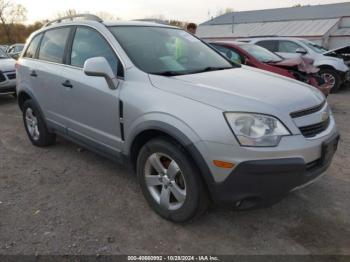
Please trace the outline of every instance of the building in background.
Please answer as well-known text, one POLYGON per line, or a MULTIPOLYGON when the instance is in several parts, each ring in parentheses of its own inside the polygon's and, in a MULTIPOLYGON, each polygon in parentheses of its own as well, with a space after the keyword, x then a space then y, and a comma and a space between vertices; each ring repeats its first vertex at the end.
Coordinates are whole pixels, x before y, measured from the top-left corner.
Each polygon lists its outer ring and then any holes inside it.
POLYGON ((197 32, 197 36, 209 40, 221 39, 224 40, 234 40, 251 37, 272 36, 278 36, 299 37, 308 39, 330 49, 334 49, 340 47, 350 45, 350 2, 346 3, 321 5, 261 10, 251 11, 235 12, 222 15, 199 25, 197 32))

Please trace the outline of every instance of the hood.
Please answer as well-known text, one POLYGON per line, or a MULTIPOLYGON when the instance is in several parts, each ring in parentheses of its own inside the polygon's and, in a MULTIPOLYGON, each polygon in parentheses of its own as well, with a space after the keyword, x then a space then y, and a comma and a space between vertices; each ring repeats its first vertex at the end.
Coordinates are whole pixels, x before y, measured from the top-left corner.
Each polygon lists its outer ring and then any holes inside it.
POLYGON ((324 53, 325 56, 332 57, 336 59, 338 59, 338 58, 342 59, 348 64, 349 64, 350 58, 350 46, 345 46, 340 48, 334 49, 324 53))
POLYGON ((4 59, 0 59, 0 71, 4 72, 9 71, 13 71, 17 70, 15 68, 16 61, 14 59, 10 58, 2 58, 4 59))
POLYGON ((298 69, 298 71, 308 73, 306 74, 316 73, 320 70, 319 69, 313 65, 314 60, 308 58, 302 57, 295 57, 297 58, 285 59, 277 63, 273 63, 273 65, 282 67, 286 68, 291 67, 297 67, 298 69))
POLYGON ((286 114, 319 105, 324 99, 323 95, 319 91, 312 87, 292 79, 287 78, 261 70, 242 66, 241 68, 237 68, 226 70, 172 77, 167 77, 154 75, 150 75, 150 79, 153 85, 158 88, 193 100, 201 102, 226 111, 235 111, 262 112, 268 114, 275 114, 284 110, 286 114))
POLYGON ((322 54, 325 54, 323 55, 334 54, 350 54, 350 46, 345 46, 343 47, 342 47, 330 50, 322 54))

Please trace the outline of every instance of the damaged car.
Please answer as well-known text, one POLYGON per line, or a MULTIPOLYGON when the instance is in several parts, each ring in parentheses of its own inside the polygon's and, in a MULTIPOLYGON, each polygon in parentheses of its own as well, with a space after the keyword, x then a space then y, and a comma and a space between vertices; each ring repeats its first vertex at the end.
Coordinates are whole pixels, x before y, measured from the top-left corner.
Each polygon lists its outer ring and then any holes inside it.
POLYGON ((323 79, 331 84, 331 92, 334 93, 338 91, 340 87, 350 80, 349 68, 344 59, 330 54, 328 50, 321 46, 313 42, 303 38, 285 37, 262 37, 260 38, 255 38, 244 40, 247 42, 261 46, 285 58, 292 58, 301 57, 314 60, 313 65, 320 69, 319 73, 323 79))
POLYGON ((313 60, 305 58, 299 57, 288 59, 286 59, 262 47, 256 45, 239 42, 212 42, 208 43, 231 61, 239 64, 243 64, 278 74, 304 82, 317 88, 326 96, 328 96, 332 87, 331 83, 324 80, 318 73, 320 70, 312 65, 313 60))

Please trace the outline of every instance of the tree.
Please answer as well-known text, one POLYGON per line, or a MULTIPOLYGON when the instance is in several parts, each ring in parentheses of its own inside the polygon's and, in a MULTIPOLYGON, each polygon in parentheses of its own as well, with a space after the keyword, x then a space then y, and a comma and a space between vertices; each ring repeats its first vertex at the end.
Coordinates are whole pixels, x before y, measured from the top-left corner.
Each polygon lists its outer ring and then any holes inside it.
POLYGON ((111 21, 122 20, 119 17, 111 13, 103 11, 99 12, 97 12, 96 15, 102 19, 106 21, 111 21))
POLYGON ((23 5, 17 4, 10 0, 0 0, 0 21, 7 38, 8 43, 12 43, 12 29, 14 28, 14 24, 16 24, 22 22, 26 19, 26 15, 27 11, 23 5))
POLYGON ((57 12, 56 16, 57 20, 59 18, 61 18, 69 16, 77 15, 78 12, 74 9, 68 9, 64 11, 57 12))
POLYGON ((221 16, 222 15, 234 12, 234 9, 232 8, 226 8, 224 9, 219 9, 217 12, 217 16, 221 16))

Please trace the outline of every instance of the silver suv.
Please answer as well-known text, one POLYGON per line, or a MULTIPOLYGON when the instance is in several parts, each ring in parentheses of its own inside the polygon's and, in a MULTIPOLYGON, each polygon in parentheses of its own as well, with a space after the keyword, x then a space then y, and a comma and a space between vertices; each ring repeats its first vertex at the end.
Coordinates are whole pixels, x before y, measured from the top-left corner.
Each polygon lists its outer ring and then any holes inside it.
POLYGON ((267 72, 231 63, 213 49, 194 36, 180 29, 164 25, 138 22, 124 22, 106 23, 93 16, 84 16, 85 19, 51 23, 31 36, 18 62, 18 102, 23 114, 24 126, 31 142, 37 146, 48 146, 54 144, 56 134, 112 159, 130 163, 137 175, 144 195, 151 207, 161 216, 175 222, 186 221, 202 213, 210 202, 240 209, 247 209, 270 205, 283 198, 287 193, 312 182, 328 169, 337 146, 339 138, 331 111, 323 95, 311 86, 267 72))

